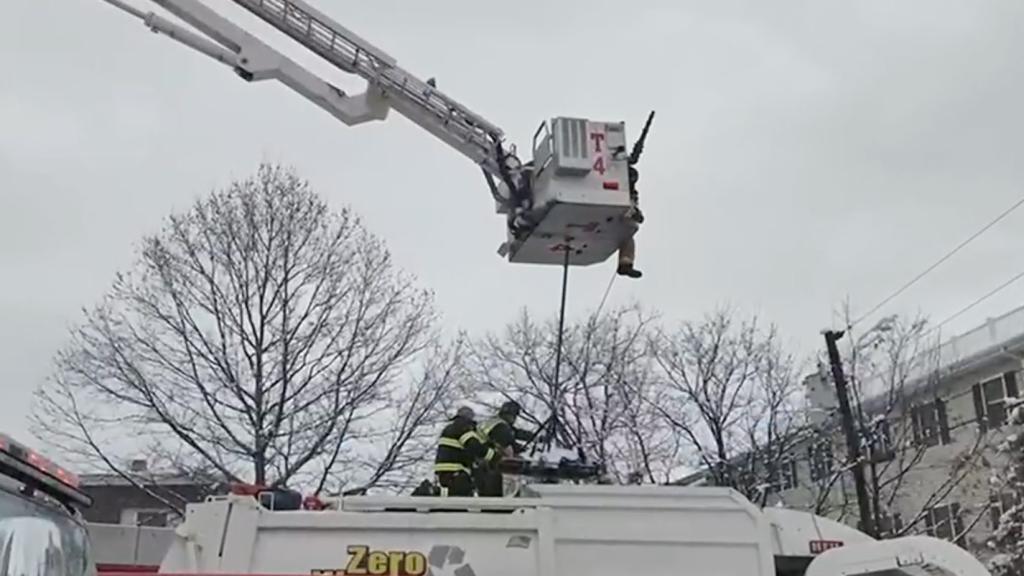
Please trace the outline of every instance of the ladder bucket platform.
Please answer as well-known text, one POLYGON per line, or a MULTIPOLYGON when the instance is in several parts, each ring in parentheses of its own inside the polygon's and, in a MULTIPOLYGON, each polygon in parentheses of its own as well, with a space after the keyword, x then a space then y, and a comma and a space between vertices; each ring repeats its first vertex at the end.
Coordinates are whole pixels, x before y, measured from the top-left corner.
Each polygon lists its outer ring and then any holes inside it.
POLYGON ((526 238, 513 244, 515 248, 509 252, 509 262, 518 263, 561 265, 565 264, 565 249, 570 251, 569 265, 586 266, 604 262, 618 251, 620 245, 631 232, 624 228, 622 221, 628 209, 616 206, 558 202, 552 206, 538 227, 530 232, 526 238))
MULTIPOLYGON (((510 262, 564 265, 566 248, 570 253, 569 264, 585 266, 605 261, 616 252, 623 241, 632 236, 636 229, 628 220, 631 209, 628 154, 624 124, 620 122, 598 122, 585 119, 560 117, 542 124, 535 134, 533 142, 533 159, 530 171, 529 206, 520 214, 527 223, 520 234, 510 228, 505 249, 510 262)), ((507 208, 499 204, 497 213, 508 214, 507 208)), ((502 196, 507 195, 507 188, 502 188, 502 196)))
POLYGON ((104 0, 141 21, 149 28, 221 63, 247 82, 277 80, 350 127, 387 119, 393 109, 481 167, 500 214, 506 215, 507 239, 498 252, 513 263, 564 264, 568 253, 570 265, 589 265, 607 260, 636 229, 627 217, 630 212, 629 166, 637 162, 653 113, 649 118, 632 152, 627 150, 624 123, 561 117, 542 123, 533 138, 533 160, 523 165, 512 146, 506 151, 504 131, 439 89, 435 79, 422 80, 399 66, 396 59, 303 0, 230 0, 341 72, 362 78, 367 83, 364 91, 351 94, 280 52, 206 4, 206 0, 151 0, 175 18, 141 10, 122 0, 104 0))

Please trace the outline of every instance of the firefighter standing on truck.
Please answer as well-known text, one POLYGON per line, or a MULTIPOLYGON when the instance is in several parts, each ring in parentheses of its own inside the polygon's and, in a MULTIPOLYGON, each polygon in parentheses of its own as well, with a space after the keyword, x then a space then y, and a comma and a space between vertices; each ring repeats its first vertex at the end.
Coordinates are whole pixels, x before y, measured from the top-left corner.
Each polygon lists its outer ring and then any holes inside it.
POLYGON ((460 407, 451 421, 443 430, 438 441, 434 471, 443 496, 473 496, 474 492, 473 470, 481 465, 488 466, 498 459, 498 453, 484 442, 478 431, 473 410, 468 407, 460 407))
MULTIPOLYGON (((521 406, 516 401, 507 401, 500 408, 496 416, 487 421, 480 426, 480 433, 488 446, 496 450, 500 458, 510 458, 522 451, 521 445, 517 444, 517 440, 527 441, 532 438, 532 434, 526 431, 515 428, 514 424, 521 411, 521 406)), ((504 495, 503 476, 495 461, 480 467, 475 471, 475 478, 479 495, 499 497, 504 495)))

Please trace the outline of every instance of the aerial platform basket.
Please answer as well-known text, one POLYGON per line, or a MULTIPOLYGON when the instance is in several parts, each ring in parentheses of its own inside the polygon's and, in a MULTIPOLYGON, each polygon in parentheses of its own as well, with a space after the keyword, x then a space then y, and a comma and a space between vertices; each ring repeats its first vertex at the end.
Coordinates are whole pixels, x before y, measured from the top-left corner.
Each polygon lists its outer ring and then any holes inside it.
MULTIPOLYGON (((510 228, 507 241, 499 251, 513 263, 565 264, 567 249, 570 265, 590 265, 604 261, 617 251, 622 242, 636 232, 627 219, 631 206, 629 188, 629 158, 624 123, 594 121, 578 118, 559 117, 541 124, 533 137, 533 166, 528 166, 530 186, 528 208, 517 215, 523 225, 520 232, 510 228)), ((498 214, 508 214, 508 203, 497 203, 498 214)), ((499 194, 507 199, 507 186, 499 186, 499 194)))

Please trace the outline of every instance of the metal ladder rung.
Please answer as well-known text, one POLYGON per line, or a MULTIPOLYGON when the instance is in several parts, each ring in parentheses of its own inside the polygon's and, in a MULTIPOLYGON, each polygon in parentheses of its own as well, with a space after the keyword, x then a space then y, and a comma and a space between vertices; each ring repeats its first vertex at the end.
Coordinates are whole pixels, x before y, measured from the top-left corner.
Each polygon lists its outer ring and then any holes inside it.
POLYGON ((361 56, 367 60, 375 60, 372 55, 365 52, 356 44, 293 3, 287 0, 236 0, 246 4, 252 9, 263 12, 268 18, 279 22, 288 29, 305 38, 313 45, 324 51, 357 65, 361 56))
POLYGON ((379 84, 387 90, 400 93, 408 100, 414 102, 453 132, 460 139, 489 153, 491 146, 487 131, 474 121, 475 115, 466 111, 457 103, 434 92, 426 93, 431 89, 425 83, 387 65, 352 41, 289 0, 234 0, 328 60, 337 60, 335 64, 348 66, 355 69, 368 80, 379 84))

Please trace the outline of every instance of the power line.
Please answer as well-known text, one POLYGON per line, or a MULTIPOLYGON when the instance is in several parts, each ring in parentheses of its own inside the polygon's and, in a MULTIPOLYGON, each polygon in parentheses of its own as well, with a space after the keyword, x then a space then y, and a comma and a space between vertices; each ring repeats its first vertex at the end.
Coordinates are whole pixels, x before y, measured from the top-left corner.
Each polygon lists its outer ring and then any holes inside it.
POLYGON ((594 314, 594 319, 599 319, 600 314, 604 306, 613 284, 616 277, 618 274, 614 271, 609 281, 603 296, 601 300, 599 305, 594 314))
POLYGON ((880 302, 848 325, 849 329, 873 314, 919 281, 957 253, 970 243, 1024 204, 1024 196, 983 227, 974 233, 934 263, 880 302))
POLYGON ((1024 269, 1003 283, 950 316, 934 326, 926 335, 938 329, 995 295, 1024 277, 1024 269))

